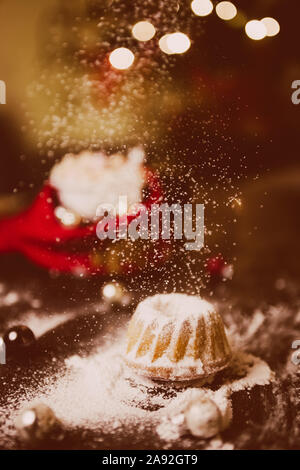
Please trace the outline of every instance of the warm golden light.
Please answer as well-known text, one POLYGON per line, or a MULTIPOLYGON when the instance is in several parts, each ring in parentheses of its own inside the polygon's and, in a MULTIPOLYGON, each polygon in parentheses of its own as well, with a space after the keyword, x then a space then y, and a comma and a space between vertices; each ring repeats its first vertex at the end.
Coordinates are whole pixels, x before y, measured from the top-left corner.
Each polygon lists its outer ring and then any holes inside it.
POLYGON ((104 297, 108 298, 109 299, 113 298, 115 295, 117 290, 114 284, 110 283, 112 284, 106 284, 103 288, 103 293, 104 297))
POLYGON ((267 33, 266 35, 269 37, 275 36, 279 33, 280 29, 280 25, 279 25, 278 21, 273 18, 269 17, 266 17, 261 20, 261 21, 264 25, 266 27, 267 33))
POLYGON ((122 70, 128 69, 133 63, 134 61, 134 55, 131 50, 127 49, 128 48, 120 47, 122 48, 118 48, 111 52, 110 57, 109 55, 109 60, 112 66, 117 69, 122 70))
POLYGON ((126 303, 126 293, 121 285, 117 283, 113 282, 104 285, 102 289, 102 293, 105 300, 110 303, 119 303, 124 301, 124 306, 126 303))
POLYGON ((219 17, 220 18, 226 21, 233 19, 237 14, 237 9, 234 4, 228 1, 222 1, 216 5, 216 13, 219 17))
POLYGON ((133 26, 132 30, 132 34, 134 38, 140 41, 148 41, 153 38, 156 32, 155 28, 150 22, 146 21, 140 21, 133 26))
POLYGON ((159 41, 159 46, 162 51, 167 54, 181 54, 185 52, 190 48, 191 42, 189 38, 186 34, 179 32, 168 34, 164 35, 159 41))
POLYGON ((15 341, 17 338, 17 333, 15 331, 11 331, 8 336, 10 341, 15 341))
POLYGON ((72 227, 79 224, 81 220, 79 216, 71 211, 68 210, 61 206, 57 206, 54 211, 54 213, 56 217, 64 226, 68 227, 68 226, 72 227))
POLYGON ((213 3, 209 0, 193 0, 191 4, 191 8, 194 14, 198 16, 206 16, 210 14, 213 10, 213 3))
POLYGON ((172 54, 181 54, 187 51, 190 47, 191 43, 189 38, 186 34, 179 32, 175 32, 177 33, 170 34, 167 38, 166 40, 168 49, 170 50, 172 54))
POLYGON ((235 28, 244 28, 246 23, 247 23, 247 18, 245 14, 242 11, 238 10, 236 16, 230 21, 229 25, 235 28))
POLYGON ((266 27, 261 21, 257 20, 252 20, 248 22, 247 22, 245 26, 245 31, 248 37, 253 40, 259 40, 263 39, 267 35, 267 31, 266 27))
POLYGON ((23 413, 22 417, 22 421, 24 426, 31 426, 36 420, 36 415, 34 411, 32 410, 27 410, 23 413))
POLYGON ((159 46, 162 51, 163 52, 167 54, 172 54, 172 52, 169 48, 167 42, 167 40, 170 35, 171 34, 167 34, 163 36, 162 36, 159 41, 159 46))

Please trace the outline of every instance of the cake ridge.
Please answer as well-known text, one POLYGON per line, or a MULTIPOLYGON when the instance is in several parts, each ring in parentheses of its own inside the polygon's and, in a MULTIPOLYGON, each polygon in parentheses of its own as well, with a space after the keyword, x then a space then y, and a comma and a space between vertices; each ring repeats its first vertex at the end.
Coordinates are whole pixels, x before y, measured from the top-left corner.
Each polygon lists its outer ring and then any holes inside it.
POLYGON ((222 319, 218 312, 214 309, 213 305, 199 297, 182 294, 160 294, 147 298, 139 304, 130 322, 128 333, 127 348, 124 361, 144 374, 164 380, 184 380, 191 378, 208 376, 227 366, 231 356, 231 351, 227 339, 222 319))

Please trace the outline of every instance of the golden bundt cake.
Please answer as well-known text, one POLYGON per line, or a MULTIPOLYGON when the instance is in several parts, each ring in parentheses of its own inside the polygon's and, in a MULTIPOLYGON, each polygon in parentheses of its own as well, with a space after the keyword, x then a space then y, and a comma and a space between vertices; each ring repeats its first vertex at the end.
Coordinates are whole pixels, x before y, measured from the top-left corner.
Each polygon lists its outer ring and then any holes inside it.
POLYGON ((160 380, 190 380, 207 377, 226 367, 231 359, 231 352, 224 329, 223 321, 212 305, 199 297, 172 293, 174 294, 157 295, 147 298, 139 304, 129 324, 125 360, 128 365, 143 375, 160 380))

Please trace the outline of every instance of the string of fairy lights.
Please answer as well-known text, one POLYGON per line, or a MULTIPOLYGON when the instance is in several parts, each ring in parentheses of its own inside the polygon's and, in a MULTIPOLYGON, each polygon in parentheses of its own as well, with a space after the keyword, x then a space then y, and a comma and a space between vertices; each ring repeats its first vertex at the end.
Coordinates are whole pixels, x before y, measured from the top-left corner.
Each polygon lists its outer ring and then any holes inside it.
MULTIPOLYGON (((193 0, 190 5, 192 13, 199 17, 206 17, 215 11, 216 14, 220 19, 229 23, 235 27, 244 28, 245 34, 251 39, 257 41, 261 40, 267 37, 274 37, 280 32, 280 26, 277 20, 271 17, 267 17, 260 19, 248 19, 244 13, 238 10, 236 6, 230 1, 224 1, 218 2, 215 7, 211 0, 193 0)), ((158 44, 161 51, 167 55, 182 54, 186 52, 191 46, 191 41, 187 34, 178 31, 168 33, 164 35, 158 40, 158 44)), ((135 58, 134 53, 129 49, 125 47, 119 47, 112 51, 109 56, 110 63, 115 69, 122 70, 128 69, 133 65, 135 58)), ((131 31, 132 35, 137 41, 146 42, 154 38, 157 33, 155 26, 147 20, 137 22, 133 27, 131 31)))

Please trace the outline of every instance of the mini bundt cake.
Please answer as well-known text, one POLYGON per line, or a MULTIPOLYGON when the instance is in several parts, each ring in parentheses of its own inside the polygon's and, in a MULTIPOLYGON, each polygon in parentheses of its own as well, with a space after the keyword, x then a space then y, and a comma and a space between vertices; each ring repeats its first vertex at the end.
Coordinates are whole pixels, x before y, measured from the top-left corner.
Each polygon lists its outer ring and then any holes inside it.
POLYGON ((205 378, 219 371, 227 366, 231 357, 231 352, 224 329, 223 321, 212 305, 199 297, 172 293, 174 294, 157 295, 147 298, 139 304, 129 324, 125 360, 127 364, 141 374, 159 380, 168 380, 181 381, 205 378))

